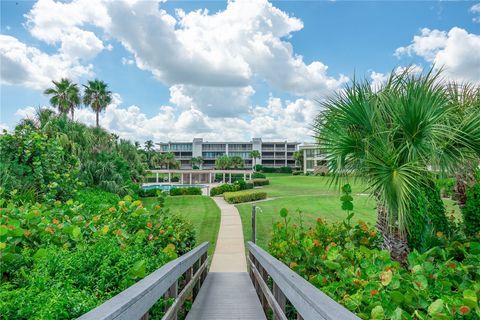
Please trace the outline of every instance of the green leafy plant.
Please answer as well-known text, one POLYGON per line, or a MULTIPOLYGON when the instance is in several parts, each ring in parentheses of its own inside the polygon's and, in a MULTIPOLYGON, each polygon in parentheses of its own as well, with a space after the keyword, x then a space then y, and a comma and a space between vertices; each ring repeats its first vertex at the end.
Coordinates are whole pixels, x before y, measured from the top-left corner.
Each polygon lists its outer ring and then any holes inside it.
POLYGON ((242 190, 244 191, 231 192, 227 192, 223 193, 225 201, 229 203, 240 203, 260 200, 265 199, 266 199, 268 193, 254 190, 242 190))
POLYGON ((201 188, 197 187, 182 187, 178 188, 172 188, 169 192, 169 194, 172 196, 187 195, 202 195, 202 191, 201 188))

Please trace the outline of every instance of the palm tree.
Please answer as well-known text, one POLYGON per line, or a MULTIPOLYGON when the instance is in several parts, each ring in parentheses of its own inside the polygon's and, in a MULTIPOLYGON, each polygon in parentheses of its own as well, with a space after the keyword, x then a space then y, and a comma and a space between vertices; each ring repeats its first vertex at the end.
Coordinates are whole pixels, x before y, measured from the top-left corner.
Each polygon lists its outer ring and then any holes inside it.
POLYGON ((112 92, 108 90, 108 86, 105 82, 95 79, 97 80, 89 81, 87 86, 84 85, 85 89, 84 94, 83 101, 85 105, 89 105, 96 114, 96 126, 99 127, 99 113, 103 111, 110 104, 112 100, 112 92))
POLYGON ((147 162, 150 168, 151 166, 152 168, 152 157, 154 153, 154 144, 152 140, 147 140, 146 142, 145 140, 144 148, 147 158, 147 162))
POLYGON ((204 161, 202 157, 200 156, 196 157, 192 157, 190 161, 192 168, 197 168, 201 169, 201 167, 204 161))
POLYGON ((256 159, 260 159, 261 157, 261 155, 259 151, 257 150, 254 150, 250 151, 250 156, 253 160, 253 167, 255 171, 256 162, 256 159))
POLYGON ((231 156, 230 159, 230 166, 234 168, 235 169, 243 168, 244 166, 244 159, 242 157, 238 156, 231 156))
POLYGON ((224 170, 230 168, 231 164, 231 157, 230 157, 227 155, 222 155, 215 160, 215 165, 216 169, 224 170))
POLYGON ((299 164, 300 167, 303 171, 304 161, 304 151, 302 150, 298 150, 300 151, 296 151, 293 153, 293 157, 296 162, 296 166, 297 165, 299 164))
POLYGON ((472 113, 467 116, 460 115, 449 101, 445 84, 440 78, 440 73, 429 73, 425 75, 413 75, 409 69, 400 74, 392 73, 387 82, 377 93, 373 91, 368 81, 361 83, 356 82, 323 103, 324 110, 317 118, 314 125, 317 141, 321 146, 327 157, 329 169, 339 185, 353 175, 365 181, 371 193, 377 200, 377 226, 383 237, 382 248, 390 251, 393 258, 403 262, 409 250, 406 236, 408 231, 409 209, 415 201, 417 195, 430 185, 432 180, 431 167, 443 172, 455 170, 461 160, 474 159, 480 155, 480 113, 472 113))
POLYGON ((50 102, 52 106, 56 107, 61 114, 67 114, 70 110, 72 121, 74 118, 74 109, 79 105, 81 100, 78 85, 63 77, 60 81, 52 81, 54 87, 46 89, 43 93, 47 95, 51 95, 50 102))

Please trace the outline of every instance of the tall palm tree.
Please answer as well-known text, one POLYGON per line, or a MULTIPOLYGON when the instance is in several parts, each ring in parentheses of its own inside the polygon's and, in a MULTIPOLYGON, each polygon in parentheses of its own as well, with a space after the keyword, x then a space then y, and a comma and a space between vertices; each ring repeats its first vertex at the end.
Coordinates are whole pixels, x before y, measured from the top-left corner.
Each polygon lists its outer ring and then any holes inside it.
POLYGON ((356 82, 324 103, 324 110, 315 120, 316 138, 327 158, 330 171, 338 183, 342 183, 350 176, 354 176, 365 181, 370 191, 377 201, 377 226, 383 237, 383 248, 389 250, 395 259, 403 261, 409 250, 407 239, 409 211, 419 192, 431 185, 432 174, 429 168, 435 168, 442 172, 453 171, 462 160, 474 159, 480 155, 480 113, 473 113, 466 116, 460 115, 449 101, 445 84, 440 77, 440 73, 430 73, 415 76, 408 69, 400 74, 392 73, 385 85, 377 92, 373 91, 368 81, 361 83, 356 82))
POLYGON ((152 140, 147 140, 144 145, 144 149, 146 153, 147 158, 147 162, 150 167, 152 167, 152 157, 154 153, 154 144, 152 140))
POLYGON ((303 170, 304 162, 304 151, 302 150, 298 150, 293 153, 293 157, 296 162, 297 167, 299 165, 301 169, 302 170, 303 170))
POLYGON ((261 157, 261 155, 259 151, 257 150, 253 150, 251 151, 250 152, 250 156, 253 160, 253 163, 252 164, 255 171, 256 162, 256 159, 260 159, 261 157))
POLYGON ((190 161, 190 162, 192 166, 192 168, 196 167, 200 169, 201 169, 201 167, 204 161, 202 157, 200 156, 196 157, 192 157, 190 161))
POLYGON ((68 79, 63 78, 59 81, 52 81, 54 86, 45 90, 44 94, 51 96, 50 100, 50 104, 58 109, 61 114, 65 114, 70 112, 72 120, 74 119, 74 109, 77 108, 81 101, 79 89, 77 84, 73 83, 68 79))
POLYGON ((244 168, 244 163, 245 163, 243 158, 239 156, 231 156, 230 159, 230 163, 231 167, 236 168, 234 169, 244 168))
POLYGON ((227 155, 222 155, 215 160, 215 168, 217 169, 224 170, 230 168, 231 164, 231 157, 227 155))
POLYGON ((90 106, 96 114, 96 126, 99 127, 99 113, 103 111, 110 104, 112 100, 112 92, 108 90, 108 85, 104 82, 96 79, 92 81, 88 81, 88 85, 84 85, 85 89, 83 99, 84 104, 90 106))

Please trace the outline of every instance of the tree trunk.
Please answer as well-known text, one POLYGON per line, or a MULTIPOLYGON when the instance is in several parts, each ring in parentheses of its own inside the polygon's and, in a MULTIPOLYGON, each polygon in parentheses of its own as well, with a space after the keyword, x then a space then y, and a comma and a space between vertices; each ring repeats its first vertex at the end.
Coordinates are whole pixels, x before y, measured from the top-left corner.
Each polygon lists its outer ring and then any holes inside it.
POLYGON ((96 125, 98 129, 99 127, 99 112, 96 112, 96 125))
POLYGON ((71 108, 71 120, 74 121, 74 108, 71 108))
POLYGON ((381 249, 386 250, 390 252, 391 257, 402 264, 406 264, 406 259, 410 249, 405 235, 400 232, 395 226, 391 226, 389 222, 388 215, 386 208, 382 204, 377 204, 377 227, 378 231, 382 234, 383 240, 381 247, 381 249))

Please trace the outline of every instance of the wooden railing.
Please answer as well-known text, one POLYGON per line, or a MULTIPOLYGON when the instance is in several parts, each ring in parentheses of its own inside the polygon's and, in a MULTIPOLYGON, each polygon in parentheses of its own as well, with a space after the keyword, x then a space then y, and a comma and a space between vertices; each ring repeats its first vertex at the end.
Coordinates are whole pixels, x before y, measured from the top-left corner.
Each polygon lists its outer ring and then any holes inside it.
POLYGON ((151 307, 162 297, 175 299, 174 301, 165 312, 163 319, 177 319, 177 314, 190 294, 195 298, 199 291, 202 284, 206 277, 208 263, 207 259, 208 241, 204 243, 178 258, 166 264, 135 284, 120 293, 96 308, 80 317, 79 320, 92 320, 123 319, 127 320, 140 319, 148 319, 148 314, 151 307), (182 286, 180 293, 179 286, 182 286))
POLYGON ((252 242, 248 242, 248 247, 249 253, 248 257, 249 273, 265 312, 271 309, 273 313, 274 319, 287 320, 286 311, 287 300, 295 308, 297 319, 334 320, 340 319, 345 320, 361 319, 336 302, 293 271, 284 264, 272 256, 252 242), (268 284, 273 283, 272 291, 268 284))

